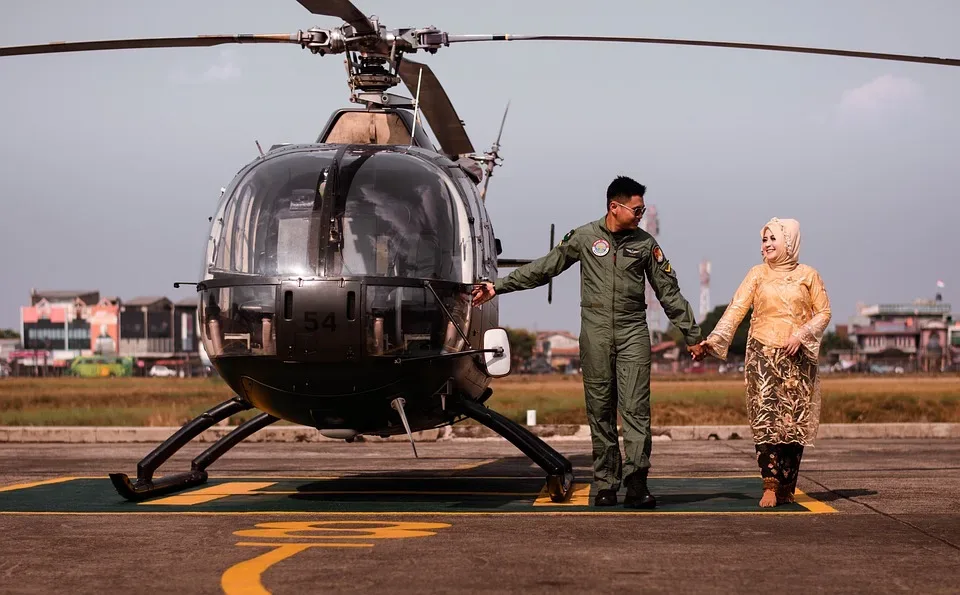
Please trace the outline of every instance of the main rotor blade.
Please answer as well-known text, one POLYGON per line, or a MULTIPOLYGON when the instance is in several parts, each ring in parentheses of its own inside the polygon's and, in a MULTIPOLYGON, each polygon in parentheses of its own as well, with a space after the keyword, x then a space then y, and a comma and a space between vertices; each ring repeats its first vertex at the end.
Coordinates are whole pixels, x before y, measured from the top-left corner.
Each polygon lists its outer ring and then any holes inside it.
POLYGON ((960 66, 960 59, 932 57, 823 48, 752 43, 679 39, 607 36, 559 35, 484 35, 448 35, 448 43, 484 41, 526 41, 535 40, 558 41, 584 41, 617 42, 718 47, 775 51, 843 56, 872 59, 924 63, 951 66, 960 66))
POLYGON ((400 60, 398 71, 401 78, 411 93, 416 98, 418 80, 422 74, 419 97, 419 106, 436 137, 444 153, 451 155, 460 155, 474 152, 473 146, 462 123, 445 91, 437 78, 427 65, 405 59, 400 60))
POLYGON ((71 42, 54 42, 46 44, 0 47, 0 56, 6 56, 86 51, 147 48, 196 47, 212 46, 229 43, 284 43, 299 44, 301 41, 300 32, 291 34, 262 35, 250 34, 224 35, 210 35, 189 37, 148 38, 71 42))
POLYGON ((368 35, 375 32, 373 26, 368 17, 348 0, 296 0, 309 11, 314 14, 330 16, 334 16, 342 19, 352 26, 358 35, 368 35))

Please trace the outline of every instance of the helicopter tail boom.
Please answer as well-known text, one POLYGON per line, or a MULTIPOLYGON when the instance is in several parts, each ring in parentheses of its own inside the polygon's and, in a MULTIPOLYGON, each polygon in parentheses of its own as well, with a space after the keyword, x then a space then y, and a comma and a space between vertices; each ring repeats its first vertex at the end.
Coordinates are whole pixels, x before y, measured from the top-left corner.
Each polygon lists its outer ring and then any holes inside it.
MULTIPOLYGON (((497 262, 497 266, 501 268, 513 268, 522 266, 530 263, 534 260, 524 259, 514 259, 498 258, 497 262)), ((549 249, 553 250, 555 237, 555 224, 551 224, 550 231, 550 236, 549 249)), ((552 277, 548 282, 548 303, 552 303, 553 283, 552 277)))

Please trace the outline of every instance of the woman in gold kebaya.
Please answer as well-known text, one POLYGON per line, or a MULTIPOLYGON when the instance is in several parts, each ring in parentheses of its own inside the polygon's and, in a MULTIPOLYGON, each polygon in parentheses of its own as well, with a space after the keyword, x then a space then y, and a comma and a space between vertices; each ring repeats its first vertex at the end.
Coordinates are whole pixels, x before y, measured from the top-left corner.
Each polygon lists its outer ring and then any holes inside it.
POLYGON ((764 262, 750 269, 712 333, 701 344, 707 353, 725 360, 736 330, 749 309, 753 307, 745 358, 746 403, 763 481, 763 495, 759 506, 768 507, 793 501, 803 447, 813 443, 819 426, 821 396, 818 372, 818 358, 822 336, 831 319, 830 303, 821 278, 814 268, 799 263, 800 233, 799 224, 796 220, 773 218, 761 230, 761 254, 764 262))

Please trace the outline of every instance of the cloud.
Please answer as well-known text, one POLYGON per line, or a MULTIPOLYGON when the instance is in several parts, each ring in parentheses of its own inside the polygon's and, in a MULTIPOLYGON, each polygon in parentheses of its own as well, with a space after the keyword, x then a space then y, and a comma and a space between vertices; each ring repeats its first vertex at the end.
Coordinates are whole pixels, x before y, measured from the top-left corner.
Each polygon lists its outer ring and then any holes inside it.
POLYGON ((844 91, 840 99, 839 108, 842 113, 856 115, 870 115, 886 113, 907 107, 919 100, 923 93, 922 87, 911 79, 898 77, 889 74, 885 74, 861 86, 844 91))
POLYGON ((232 49, 220 49, 218 60, 201 73, 192 73, 180 68, 170 74, 170 80, 177 84, 196 84, 217 83, 239 78, 243 72, 236 61, 232 49))
POLYGON ((209 67, 203 76, 203 80, 208 81, 222 81, 237 78, 241 75, 241 71, 234 59, 232 50, 226 49, 221 49, 220 54, 220 60, 215 64, 209 67))

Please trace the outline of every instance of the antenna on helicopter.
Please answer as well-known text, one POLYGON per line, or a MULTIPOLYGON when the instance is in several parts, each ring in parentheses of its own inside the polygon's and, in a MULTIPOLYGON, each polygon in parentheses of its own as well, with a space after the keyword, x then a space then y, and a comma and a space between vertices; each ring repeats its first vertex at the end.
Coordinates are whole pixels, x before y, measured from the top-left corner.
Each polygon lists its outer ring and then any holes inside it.
POLYGON ((255 140, 255 143, 260 153, 260 156, 264 158, 265 154, 258 140, 255 140))
POLYGON ((485 177, 483 186, 480 193, 481 199, 485 201, 485 196, 490 177, 492 176, 493 168, 498 165, 503 164, 499 154, 500 142, 510 104, 508 100, 502 119, 498 135, 490 150, 482 154, 470 155, 474 160, 479 162, 485 164, 485 177))
POLYGON ((404 398, 398 397, 391 400, 391 407, 397 411, 400 417, 405 430, 406 430, 407 434, 414 452, 415 458, 418 458, 414 439, 413 438, 412 432, 405 414, 404 406, 406 402, 404 398))
POLYGON ((415 138, 417 123, 419 119, 419 108, 420 92, 422 79, 423 69, 420 67, 418 77, 417 88, 414 101, 414 115, 411 135, 410 146, 412 146, 415 138))

